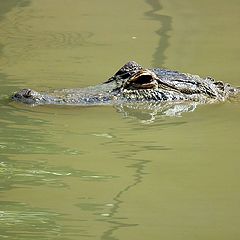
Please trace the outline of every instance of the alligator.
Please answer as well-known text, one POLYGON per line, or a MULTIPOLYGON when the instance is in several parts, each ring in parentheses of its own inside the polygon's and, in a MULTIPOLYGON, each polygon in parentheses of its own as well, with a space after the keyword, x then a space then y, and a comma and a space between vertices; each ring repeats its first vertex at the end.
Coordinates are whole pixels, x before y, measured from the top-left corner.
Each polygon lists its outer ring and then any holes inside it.
POLYGON ((111 77, 103 83, 93 86, 76 89, 68 89, 56 90, 45 92, 38 92, 31 89, 23 89, 13 95, 11 99, 33 105, 52 104, 79 105, 83 106, 96 105, 104 105, 111 104, 115 105, 119 104, 140 103, 146 103, 150 104, 155 103, 163 103, 170 102, 174 104, 178 104, 184 102, 188 102, 201 104, 219 102, 229 99, 237 95, 240 91, 239 87, 234 87, 227 83, 223 83, 222 81, 217 81, 211 77, 202 78, 196 75, 158 68, 144 68, 134 61, 130 61, 122 67, 111 77))

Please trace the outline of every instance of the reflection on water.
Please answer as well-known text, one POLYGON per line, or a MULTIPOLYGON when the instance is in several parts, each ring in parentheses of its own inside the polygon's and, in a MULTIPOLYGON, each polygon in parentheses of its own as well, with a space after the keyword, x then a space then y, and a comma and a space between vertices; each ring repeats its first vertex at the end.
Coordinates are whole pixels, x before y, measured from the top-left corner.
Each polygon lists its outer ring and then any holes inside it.
POLYGON ((198 104, 199 103, 191 102, 193 103, 187 102, 183 102, 181 103, 162 103, 158 104, 154 103, 147 103, 131 104, 116 105, 115 108, 126 117, 134 117, 134 118, 139 120, 143 123, 153 123, 157 118, 169 116, 167 117, 177 117, 182 116, 183 113, 189 112, 193 112, 196 108, 198 104))
MULTIPOLYGON (((103 147, 107 149, 114 149, 113 155, 116 160, 127 162, 126 168, 130 169, 131 174, 130 178, 123 188, 115 190, 116 194, 112 198, 110 203, 103 203, 101 204, 94 202, 91 203, 91 199, 87 199, 88 201, 76 205, 85 211, 93 212, 97 217, 97 221, 107 223, 107 230, 103 231, 103 233, 99 239, 119 239, 114 236, 116 231, 127 228, 139 226, 137 222, 133 223, 128 223, 128 219, 121 214, 121 208, 125 201, 121 199, 128 195, 129 192, 134 189, 137 185, 141 185, 144 179, 144 176, 147 174, 146 169, 147 165, 151 163, 151 160, 147 160, 139 158, 139 154, 141 157, 141 152, 150 151, 161 151, 172 150, 166 147, 158 145, 154 146, 155 142, 148 141, 130 140, 122 139, 119 137, 113 141, 106 142, 103 147), (123 153, 122 149, 126 149, 123 153)), ((121 176, 122 179, 125 176, 121 176)), ((93 201, 97 201, 94 198, 93 201)))
POLYGON ((146 1, 152 8, 152 10, 145 13, 145 15, 151 18, 151 19, 160 23, 160 27, 156 32, 159 37, 159 42, 154 53, 153 54, 153 60, 151 65, 155 67, 159 67, 159 66, 163 67, 165 63, 166 57, 166 50, 169 45, 169 40, 170 36, 169 32, 170 32, 172 28, 171 24, 172 20, 171 16, 169 16, 161 14, 161 8, 162 10, 161 1, 157 0, 146 0, 146 1))

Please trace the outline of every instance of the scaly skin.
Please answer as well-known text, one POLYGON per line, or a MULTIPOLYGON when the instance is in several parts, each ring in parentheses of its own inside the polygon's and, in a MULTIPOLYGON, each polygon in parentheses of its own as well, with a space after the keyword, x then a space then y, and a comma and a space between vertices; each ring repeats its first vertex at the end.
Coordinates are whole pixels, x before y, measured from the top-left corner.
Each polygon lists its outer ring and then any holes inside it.
POLYGON ((52 92, 39 92, 29 89, 24 89, 16 93, 12 97, 13 100, 34 105, 48 104, 91 105, 117 104, 138 102, 153 102, 157 103, 162 102, 175 102, 177 103, 187 101, 201 103, 210 103, 223 101, 238 94, 239 93, 239 89, 220 81, 216 81, 210 77, 202 78, 197 75, 186 74, 175 71, 167 70, 158 68, 150 69, 143 69, 140 65, 133 61, 126 64, 113 76, 103 83, 92 87, 77 89, 70 89, 56 90, 52 92))

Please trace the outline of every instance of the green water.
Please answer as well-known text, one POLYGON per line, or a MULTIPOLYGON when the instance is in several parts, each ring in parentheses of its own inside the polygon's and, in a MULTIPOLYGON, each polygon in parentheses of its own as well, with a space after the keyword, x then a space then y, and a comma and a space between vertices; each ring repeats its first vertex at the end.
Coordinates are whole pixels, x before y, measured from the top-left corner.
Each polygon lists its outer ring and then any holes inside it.
POLYGON ((21 88, 28 87, 36 89, 69 88, 93 85, 105 80, 127 61, 134 60, 146 67, 159 66, 221 79, 234 85, 240 85, 239 73, 240 5, 238 0, 220 1, 160 0, 130 1, 24 0, 0 0, 0 197, 0 239, 22 240, 31 239, 60 239, 64 240, 87 239, 116 240, 120 239, 211 240, 240 239, 240 177, 239 124, 240 114, 238 102, 199 106, 194 112, 185 113, 180 117, 166 117, 147 111, 129 110, 124 112, 112 106, 80 107, 49 106, 31 107, 8 101, 7 96, 21 88))

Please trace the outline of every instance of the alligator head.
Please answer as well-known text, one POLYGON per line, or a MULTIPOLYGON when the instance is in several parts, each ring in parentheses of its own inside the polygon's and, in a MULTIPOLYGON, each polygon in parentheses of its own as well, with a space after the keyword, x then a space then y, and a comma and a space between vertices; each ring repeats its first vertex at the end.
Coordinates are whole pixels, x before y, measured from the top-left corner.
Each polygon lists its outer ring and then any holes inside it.
POLYGON ((153 69, 145 69, 134 61, 131 61, 126 64, 112 77, 105 83, 105 85, 116 81, 117 87, 112 90, 112 92, 118 92, 118 98, 126 102, 133 101, 137 102, 141 101, 155 101, 159 102, 168 101, 183 101, 188 100, 203 103, 224 100, 230 96, 234 95, 240 90, 220 81, 215 81, 212 77, 202 78, 197 75, 186 74, 180 72, 157 68, 153 69))
POLYGON ((217 101, 222 101, 239 92, 238 89, 209 77, 205 78, 202 78, 197 75, 192 75, 164 69, 157 68, 151 69, 145 69, 134 61, 132 61, 127 63, 105 82, 96 86, 79 89, 69 89, 57 90, 51 93, 49 92, 39 92, 29 89, 24 89, 13 95, 12 99, 29 104, 69 104, 86 105, 109 104, 117 104, 133 102, 174 102, 191 101, 201 103, 209 103, 217 101))
POLYGON ((34 105, 45 104, 76 104, 80 105, 85 104, 96 104, 120 102, 129 101, 130 99, 134 100, 140 99, 140 95, 142 100, 145 93, 149 90, 158 89, 157 75, 153 72, 147 69, 143 69, 143 67, 133 61, 127 63, 121 68, 110 78, 105 82, 96 86, 79 89, 69 89, 57 90, 52 93, 48 92, 47 93, 39 92, 35 91, 31 89, 23 89, 13 95, 12 98, 13 100, 18 101, 25 103, 34 105), (146 90, 142 92, 141 90, 146 90))

